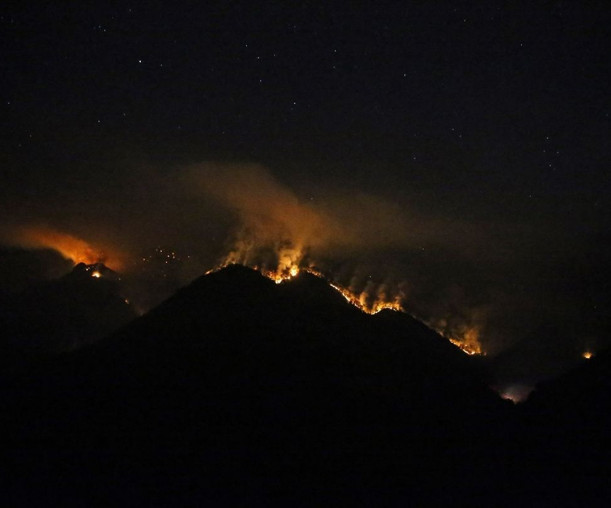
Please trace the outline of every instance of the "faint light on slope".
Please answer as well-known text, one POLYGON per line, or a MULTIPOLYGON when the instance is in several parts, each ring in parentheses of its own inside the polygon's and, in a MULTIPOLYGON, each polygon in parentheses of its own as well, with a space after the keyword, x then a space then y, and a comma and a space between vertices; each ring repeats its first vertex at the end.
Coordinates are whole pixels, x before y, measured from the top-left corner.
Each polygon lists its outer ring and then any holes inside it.
POLYGON ((509 400, 515 404, 517 404, 525 401, 533 390, 534 388, 529 385, 516 384, 514 385, 510 385, 504 388, 497 390, 500 396, 505 400, 509 400))

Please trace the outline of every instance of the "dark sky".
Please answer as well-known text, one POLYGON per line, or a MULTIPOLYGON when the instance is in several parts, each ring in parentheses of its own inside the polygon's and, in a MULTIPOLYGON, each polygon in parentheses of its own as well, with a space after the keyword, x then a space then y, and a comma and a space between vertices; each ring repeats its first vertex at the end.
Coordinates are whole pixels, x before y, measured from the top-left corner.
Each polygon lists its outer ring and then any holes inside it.
POLYGON ((476 326, 483 346, 495 359, 499 378, 531 382, 575 361, 583 349, 608 344, 609 279, 603 275, 611 257, 609 227, 610 103, 608 89, 611 15, 605 2, 378 2, 342 9, 319 2, 149 2, 145 3, 44 2, 1 8, 0 201, 7 244, 16 228, 41 225, 122 250, 130 260, 162 244, 201 261, 187 272, 192 277, 232 249, 236 235, 276 226, 286 229, 276 237, 263 235, 269 244, 301 242, 309 257, 343 283, 363 286, 363 277, 400 289, 409 309, 439 326, 443 320, 457 330, 476 326))

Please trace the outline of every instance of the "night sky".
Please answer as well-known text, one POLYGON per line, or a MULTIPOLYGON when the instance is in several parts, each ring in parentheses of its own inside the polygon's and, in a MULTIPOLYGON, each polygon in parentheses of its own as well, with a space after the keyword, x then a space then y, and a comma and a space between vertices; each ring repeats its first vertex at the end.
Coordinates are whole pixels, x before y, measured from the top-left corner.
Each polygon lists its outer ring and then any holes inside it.
POLYGON ((121 256, 123 271, 143 273, 138 264, 160 248, 178 253, 184 263, 170 275, 176 287, 212 268, 241 242, 249 243, 253 257, 269 258, 268 251, 288 246, 302 248, 304 262, 315 264, 337 283, 400 295, 407 310, 435 325, 459 333, 475 328, 500 383, 531 383, 578 362, 583 351, 609 346, 609 277, 604 275, 611 258, 609 179, 611 102, 608 94, 611 11, 605 2, 551 2, 488 2, 378 2, 345 10, 320 3, 206 2, 103 5, 95 2, 35 3, 0 8, 1 67, 0 94, 0 207, 3 244, 33 247, 23 240, 23 228, 46 228, 72 235, 121 256))

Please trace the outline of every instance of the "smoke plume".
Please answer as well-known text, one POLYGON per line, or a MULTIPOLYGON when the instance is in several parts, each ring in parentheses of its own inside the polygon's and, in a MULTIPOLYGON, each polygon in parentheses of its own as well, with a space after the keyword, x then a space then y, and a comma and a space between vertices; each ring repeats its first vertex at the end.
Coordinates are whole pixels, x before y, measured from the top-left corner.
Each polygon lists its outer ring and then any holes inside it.
MULTIPOLYGON (((597 320, 588 329, 579 321, 583 309, 575 308, 573 281, 594 279, 581 273, 593 264, 584 264, 578 273, 571 266, 570 243, 559 244, 559 236, 541 224, 509 222, 481 215, 468 218, 435 201, 436 197, 402 189, 382 195, 384 188, 321 178, 319 182, 295 180, 295 171, 272 170, 258 164, 210 162, 176 167, 124 164, 108 182, 94 186, 83 170, 69 179, 70 185, 60 182, 30 189, 37 198, 17 207, 15 193, 10 200, 0 201, 0 209, 7 219, 0 235, 2 244, 32 248, 52 248, 75 262, 102 262, 124 274, 131 300, 145 311, 194 278, 228 263, 241 263, 288 277, 295 270, 306 269, 323 274, 335 285, 347 291, 354 302, 372 312, 382 303, 409 311, 451 339, 494 357, 518 344, 547 344, 542 348, 522 347, 535 373, 550 350, 562 344, 564 357, 580 357, 581 351, 571 351, 585 341, 595 343, 599 336, 597 320), (558 271, 569 276, 564 287, 559 287, 558 271), (548 323, 557 324, 551 332, 548 323)), ((582 283, 581 293, 590 290, 582 283)), ((512 366, 519 360, 507 359, 512 366)))

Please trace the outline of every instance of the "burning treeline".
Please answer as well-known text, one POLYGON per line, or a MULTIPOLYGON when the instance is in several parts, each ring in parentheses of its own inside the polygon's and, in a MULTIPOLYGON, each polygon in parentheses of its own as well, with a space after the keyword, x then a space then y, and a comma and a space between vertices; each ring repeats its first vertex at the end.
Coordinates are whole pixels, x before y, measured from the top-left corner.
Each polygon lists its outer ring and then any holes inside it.
MULTIPOLYGON (((386 308, 400 310, 404 295, 402 289, 386 283, 375 283, 370 280, 362 287, 358 288, 355 280, 349 287, 335 283, 324 268, 324 261, 334 250, 353 250, 375 236, 366 230, 366 225, 347 223, 323 207, 301 202, 291 191, 274 180, 266 170, 257 166, 242 166, 228 172, 225 168, 193 168, 189 176, 191 181, 237 214, 239 223, 228 253, 220 266, 237 263, 257 268, 264 274, 279 283, 296 275, 301 271, 307 271, 332 281, 332 285, 350 302, 366 312, 374 313, 386 308)), ((376 220, 375 213, 371 217, 376 220)))
MULTIPOLYGON (((289 189, 279 183, 262 167, 245 165, 231 167, 215 166, 193 167, 187 173, 187 181, 190 188, 205 192, 237 217, 237 225, 228 247, 229 252, 218 265, 241 264, 255 268, 278 284, 295 276, 302 270, 324 278, 351 303, 367 313, 376 313, 384 309, 406 310, 408 284, 393 277, 371 274, 358 270, 337 269, 338 259, 358 257, 359 252, 388 248, 408 248, 411 239, 407 221, 399 210, 382 201, 362 195, 340 207, 311 198, 303 202, 289 189)), ((440 327, 429 321, 428 323, 468 354, 482 354, 477 327, 440 327)))
MULTIPOLYGON (((405 280, 405 264, 397 265, 395 261, 406 253, 421 252, 423 244, 431 244, 447 229, 434 222, 408 217, 404 210, 390 202, 364 193, 307 193, 300 198, 288 187, 280 183, 264 167, 253 165, 204 164, 184 169, 170 179, 148 179, 146 188, 135 201, 136 213, 121 215, 122 227, 124 237, 116 239, 125 250, 135 254, 128 257, 116 249, 80 238, 74 231, 26 224, 3 230, 2 240, 9 244, 29 248, 52 248, 75 263, 103 263, 115 271, 129 270, 144 294, 155 293, 154 277, 163 277, 164 284, 162 298, 204 271, 220 256, 218 267, 236 263, 256 268, 278 283, 306 271, 323 277, 350 302, 365 312, 374 313, 384 309, 405 310, 417 315, 469 354, 481 353, 481 320, 471 320, 463 304, 459 318, 446 318, 454 314, 441 307, 433 308, 426 302, 422 308, 422 290, 428 287, 426 283, 408 284, 405 280), (180 276, 170 271, 142 270, 143 257, 135 255, 160 244, 173 246, 175 241, 182 242, 182 252, 187 254, 180 276), (223 249, 220 244, 212 257, 207 251, 211 230, 228 240, 223 249), (208 225, 217 223, 222 226, 204 229, 208 225)), ((163 269, 175 261, 164 258, 163 269)), ((443 298, 435 293, 434 302, 443 298)), ((92 224, 100 218, 89 217, 92 224)))
MULTIPOLYGON (((371 314, 375 314, 385 309, 397 311, 405 311, 404 302, 406 295, 399 286, 395 287, 389 284, 383 283, 379 284, 369 280, 362 289, 352 289, 343 287, 340 283, 330 282, 330 286, 340 293, 347 301, 364 312, 371 314)), ((303 271, 327 280, 331 278, 313 265, 307 266, 301 266, 297 261, 303 258, 292 250, 286 249, 279 253, 277 267, 270 267, 269 262, 263 265, 249 262, 240 256, 238 252, 234 251, 213 271, 232 264, 243 264, 258 270, 264 275, 279 284, 293 278, 303 271), (292 263, 286 263, 289 259, 292 263)), ((485 354, 479 341, 479 327, 473 326, 461 325, 455 329, 449 326, 445 320, 439 321, 428 321, 427 324, 449 340, 453 344, 469 355, 478 355, 485 354)))

